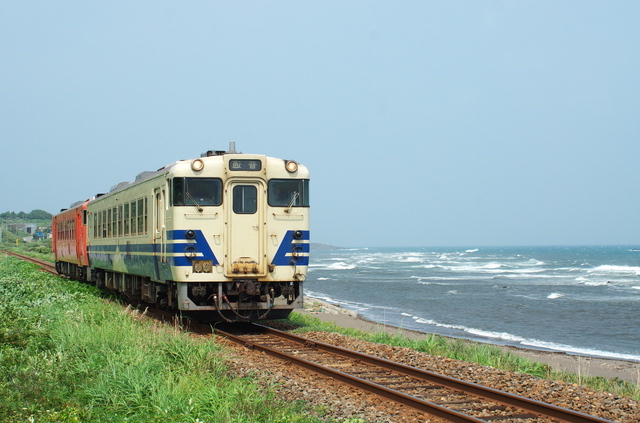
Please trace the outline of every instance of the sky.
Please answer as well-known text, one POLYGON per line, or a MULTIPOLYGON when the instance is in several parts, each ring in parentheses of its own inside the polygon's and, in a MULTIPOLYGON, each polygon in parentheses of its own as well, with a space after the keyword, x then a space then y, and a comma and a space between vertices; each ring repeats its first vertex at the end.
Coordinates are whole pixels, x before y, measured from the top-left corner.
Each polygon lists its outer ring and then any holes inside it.
POLYGON ((149 170, 214 149, 225 149, 234 140, 239 151, 297 160, 311 170, 311 241, 347 247, 404 246, 463 246, 640 244, 640 5, 639 1, 428 1, 174 1, 0 1, 0 158, 0 211, 60 210, 149 170))

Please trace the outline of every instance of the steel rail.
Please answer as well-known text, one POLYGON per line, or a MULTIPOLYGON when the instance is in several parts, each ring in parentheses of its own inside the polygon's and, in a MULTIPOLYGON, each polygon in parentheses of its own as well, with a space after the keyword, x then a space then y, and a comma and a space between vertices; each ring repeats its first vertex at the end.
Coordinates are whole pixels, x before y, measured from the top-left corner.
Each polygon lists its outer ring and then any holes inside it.
MULTIPOLYGON (((285 339, 320 350, 396 372, 455 390, 541 415, 572 423, 614 423, 612 421, 506 392, 453 378, 336 346, 312 340, 254 323, 261 330, 285 339)), ((485 423, 486 421, 385 387, 340 371, 267 347, 215 328, 214 333, 246 347, 262 351, 270 355, 323 375, 328 376, 364 390, 432 415, 444 418, 456 423, 485 423)), ((4 253, 39 265, 47 272, 57 274, 55 267, 52 263, 3 249, 4 253)))
MULTIPOLYGON (((492 388, 461 380, 425 370, 405 365, 388 360, 357 352, 328 344, 313 341, 316 348, 348 358, 355 359, 390 370, 405 374, 423 380, 448 387, 448 388, 474 395, 539 414, 573 423, 614 423, 609 420, 586 414, 573 410, 561 407, 492 388)), ((295 335, 260 325, 254 324, 278 336, 300 343, 308 343, 309 340, 295 335)))
MULTIPOLYGON (((402 364, 328 344, 307 339, 302 337, 254 323, 260 329, 279 337, 347 358, 356 360, 435 384, 444 386, 450 389, 490 400, 509 406, 515 407, 533 413, 573 423, 614 423, 609 420, 572 410, 491 388, 402 364)), ((348 374, 346 379, 356 379, 358 384, 364 382, 366 386, 375 385, 376 389, 392 390, 352 376, 348 374)), ((295 361, 301 360, 296 357, 281 353, 277 353, 284 356, 284 360, 295 361)), ((439 409, 444 407, 421 400, 417 400, 439 409)), ((424 411, 424 406, 420 405, 418 409, 424 411)), ((255 343, 253 348, 257 348, 255 343)))
POLYGON ((435 416, 443 418, 455 423, 486 423, 486 421, 464 414, 436 404, 425 401, 419 399, 354 376, 348 374, 289 354, 284 353, 275 349, 249 341, 241 336, 237 336, 215 328, 214 333, 238 344, 248 348, 261 351, 267 354, 280 359, 291 362, 301 367, 343 382, 355 387, 378 395, 396 402, 435 416))
POLYGON ((8 255, 13 256, 22 260, 30 262, 39 265, 43 271, 54 274, 58 274, 53 263, 48 262, 44 260, 38 259, 30 256, 17 253, 7 250, 2 250, 2 252, 8 255))

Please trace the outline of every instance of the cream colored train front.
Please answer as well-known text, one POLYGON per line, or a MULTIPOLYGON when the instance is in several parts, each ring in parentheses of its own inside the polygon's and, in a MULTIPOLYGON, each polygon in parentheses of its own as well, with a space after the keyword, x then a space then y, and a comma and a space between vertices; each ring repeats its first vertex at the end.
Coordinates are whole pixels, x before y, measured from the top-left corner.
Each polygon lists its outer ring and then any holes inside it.
POLYGON ((196 159, 179 161, 156 171, 139 175, 135 182, 118 184, 109 194, 100 196, 87 205, 90 276, 97 284, 123 293, 132 298, 181 310, 207 320, 240 321, 285 318, 292 309, 302 307, 303 287, 309 262, 309 173, 305 167, 293 161, 233 152, 211 151, 196 159))

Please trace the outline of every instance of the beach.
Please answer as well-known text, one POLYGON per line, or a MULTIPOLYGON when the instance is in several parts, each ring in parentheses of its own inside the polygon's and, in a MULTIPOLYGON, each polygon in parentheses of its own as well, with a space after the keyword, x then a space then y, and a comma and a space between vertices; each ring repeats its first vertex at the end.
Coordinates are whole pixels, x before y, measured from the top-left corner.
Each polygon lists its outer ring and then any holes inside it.
MULTIPOLYGON (((532 349, 493 344, 497 347, 536 362, 547 364, 555 370, 568 372, 586 376, 599 376, 607 378, 616 378, 636 384, 640 383, 640 362, 605 358, 536 349, 532 349)), ((296 312, 318 318, 322 321, 332 322, 341 327, 354 329, 366 332, 379 331, 383 330, 392 333, 402 333, 402 335, 412 339, 422 339, 429 334, 422 332, 400 328, 368 320, 359 316, 357 312, 314 298, 308 297, 305 300, 305 308, 296 312)))

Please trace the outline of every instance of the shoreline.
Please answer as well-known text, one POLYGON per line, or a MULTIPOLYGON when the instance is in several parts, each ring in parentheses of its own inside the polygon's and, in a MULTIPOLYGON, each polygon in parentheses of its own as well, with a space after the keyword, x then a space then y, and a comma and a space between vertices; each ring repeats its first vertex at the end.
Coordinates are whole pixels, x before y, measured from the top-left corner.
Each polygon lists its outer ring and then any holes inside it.
MULTIPOLYGON (((488 344, 536 362, 547 364, 554 370, 589 376, 599 376, 609 379, 616 378, 636 384, 640 384, 640 362, 620 359, 574 354, 564 352, 505 345, 486 342, 488 344)), ((294 310, 297 312, 318 318, 322 321, 335 323, 337 326, 359 330, 366 332, 383 330, 389 332, 400 333, 410 339, 423 339, 428 333, 383 324, 363 318, 356 312, 312 297, 305 297, 304 309, 294 310)), ((480 342, 464 339, 468 342, 480 342)))

